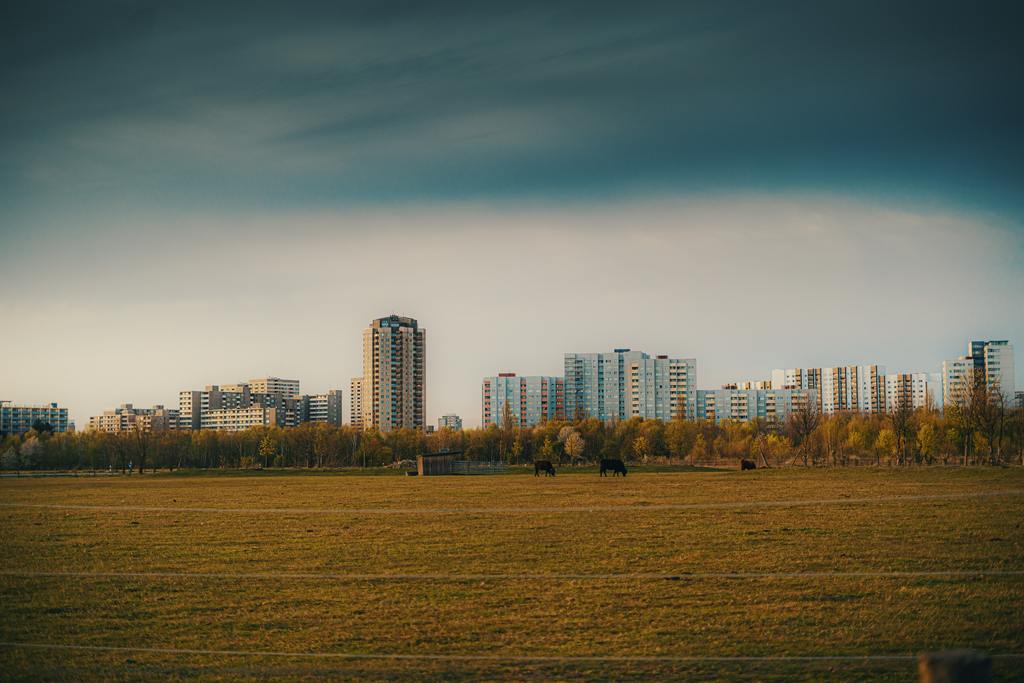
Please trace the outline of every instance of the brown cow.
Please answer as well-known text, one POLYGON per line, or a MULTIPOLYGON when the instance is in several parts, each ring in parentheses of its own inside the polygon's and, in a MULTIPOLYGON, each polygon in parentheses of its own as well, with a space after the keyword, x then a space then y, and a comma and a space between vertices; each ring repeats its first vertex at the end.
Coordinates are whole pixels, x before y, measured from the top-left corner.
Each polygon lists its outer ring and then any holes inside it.
POLYGON ((741 470, 756 470, 756 464, 754 461, 746 459, 742 459, 740 464, 741 466, 741 470))

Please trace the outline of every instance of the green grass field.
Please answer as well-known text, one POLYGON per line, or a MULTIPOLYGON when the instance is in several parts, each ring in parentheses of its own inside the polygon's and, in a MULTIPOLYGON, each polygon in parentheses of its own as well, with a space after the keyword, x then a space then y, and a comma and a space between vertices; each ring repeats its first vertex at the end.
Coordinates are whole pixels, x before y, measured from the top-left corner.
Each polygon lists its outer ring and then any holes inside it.
POLYGON ((555 479, 524 476, 418 478, 366 476, 139 476, 0 480, 0 678, 9 679, 382 679, 603 679, 792 680, 853 679, 916 680, 914 654, 926 650, 973 646, 995 654, 994 672, 998 680, 1024 680, 1024 645, 1024 469, 939 469, 907 470, 783 470, 748 472, 633 472, 625 479, 562 471, 555 479))

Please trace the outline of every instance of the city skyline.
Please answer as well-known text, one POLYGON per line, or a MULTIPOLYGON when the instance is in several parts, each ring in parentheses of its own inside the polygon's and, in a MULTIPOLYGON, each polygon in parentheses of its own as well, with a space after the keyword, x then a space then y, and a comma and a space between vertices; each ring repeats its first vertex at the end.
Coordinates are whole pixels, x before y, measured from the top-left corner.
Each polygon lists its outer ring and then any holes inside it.
MULTIPOLYGON (((652 355, 640 350, 620 348, 604 352, 563 352, 563 375, 529 376, 514 372, 504 372, 483 377, 484 405, 489 405, 490 387, 497 380, 529 380, 558 381, 560 398, 571 359, 591 357, 591 362, 616 357, 630 361, 618 373, 629 373, 631 365, 640 370, 641 380, 644 372, 658 373, 656 363, 666 362, 662 381, 668 381, 668 363, 681 363, 671 367, 683 371, 679 386, 663 395, 651 383, 649 391, 623 385, 619 390, 636 397, 650 391, 650 405, 646 407, 642 400, 632 409, 635 416, 666 420, 681 416, 676 407, 669 407, 668 398, 684 386, 692 404, 686 409, 686 418, 704 419, 715 411, 709 409, 706 414, 703 395, 760 394, 760 401, 764 401, 765 395, 778 397, 788 405, 793 399, 781 395, 790 390, 813 389, 832 398, 819 397, 815 403, 817 410, 825 414, 838 410, 857 410, 867 412, 885 412, 897 406, 902 396, 913 408, 935 406, 941 410, 948 387, 947 382, 963 382, 964 367, 980 367, 992 379, 987 359, 991 348, 1002 349, 1002 357, 997 356, 996 377, 1002 377, 998 362, 1008 362, 1008 376, 1014 386, 998 386, 1010 405, 1016 405, 1020 400, 1014 374, 1016 351, 1011 341, 971 340, 967 344, 967 356, 955 354, 942 361, 940 373, 930 369, 893 371, 885 365, 827 365, 815 367, 791 368, 773 367, 758 375, 711 384, 703 380, 693 364, 695 359, 669 359, 667 355, 652 355), (844 387, 848 382, 852 395, 846 395, 846 389, 834 384, 841 378, 844 387), (808 378, 811 369, 818 374, 808 378), (643 363, 651 363, 645 372, 643 363), (858 382, 857 377, 859 373, 865 374, 858 382)), ((250 404, 247 397, 251 386, 256 397, 261 391, 276 393, 283 397, 307 400, 311 398, 325 400, 328 395, 337 395, 338 424, 356 425, 362 428, 370 427, 364 418, 352 412, 362 399, 353 395, 352 387, 346 397, 340 388, 331 388, 315 394, 299 394, 300 380, 265 375, 260 378, 205 386, 204 390, 179 390, 179 402, 170 404, 152 403, 153 408, 168 408, 176 414, 180 408, 182 425, 189 420, 190 409, 184 403, 186 396, 192 397, 189 405, 201 395, 214 391, 235 392, 237 400, 223 405, 232 408, 250 404), (347 403, 352 409, 344 410, 347 403)), ((82 427, 78 426, 76 415, 68 410, 67 404, 59 401, 34 401, 2 399, 7 404, 44 408, 52 403, 68 414, 67 421, 79 428, 89 428, 93 421, 133 407, 146 413, 150 409, 130 401, 118 403, 116 408, 105 408, 82 419, 82 427)), ((500 403, 495 403, 490 418, 474 422, 473 412, 442 411, 434 418, 429 411, 417 428, 430 428, 434 422, 441 423, 445 417, 459 417, 460 429, 470 415, 467 427, 471 428, 501 423, 500 403)), ((372 321, 371 326, 363 331, 363 352, 365 365, 367 351, 366 340, 376 327, 386 327, 391 320, 397 326, 416 325, 417 320, 393 314, 372 321)), ((565 411, 564 400, 559 398, 559 412, 567 421, 575 419, 565 411)), ((624 405, 619 408, 627 412, 608 419, 617 420, 629 416, 629 406, 624 405)), ((477 415, 481 415, 478 383, 477 415)), ((529 411, 540 410, 531 400, 529 411)), ((582 415, 588 417, 598 416, 584 410, 582 415)), ((265 409, 259 420, 267 420, 265 409)), ((545 419, 557 419, 553 412, 545 419)), ((528 424, 536 424, 541 420, 533 419, 528 424)), ((361 381, 363 377, 355 377, 352 382, 361 381)), ((806 397, 797 396, 802 402, 806 403, 806 397)), ((282 403, 277 406, 281 411, 286 407, 282 403)), ((330 421, 321 416, 320 421, 330 421)))

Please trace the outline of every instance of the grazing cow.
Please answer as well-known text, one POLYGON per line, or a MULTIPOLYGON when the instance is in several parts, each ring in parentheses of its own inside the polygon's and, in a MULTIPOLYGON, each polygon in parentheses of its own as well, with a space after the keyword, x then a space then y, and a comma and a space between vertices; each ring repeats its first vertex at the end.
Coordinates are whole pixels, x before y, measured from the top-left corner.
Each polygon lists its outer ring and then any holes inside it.
POLYGON ((540 472, 544 472, 546 476, 555 476, 555 470, 551 462, 546 460, 535 461, 535 476, 539 476, 540 472))
POLYGON ((756 464, 754 461, 746 459, 742 459, 740 464, 741 466, 741 470, 756 470, 756 464))
POLYGON ((624 478, 628 472, 622 460, 618 459, 602 459, 600 466, 600 476, 606 476, 606 472, 611 471, 614 477, 621 473, 624 478))

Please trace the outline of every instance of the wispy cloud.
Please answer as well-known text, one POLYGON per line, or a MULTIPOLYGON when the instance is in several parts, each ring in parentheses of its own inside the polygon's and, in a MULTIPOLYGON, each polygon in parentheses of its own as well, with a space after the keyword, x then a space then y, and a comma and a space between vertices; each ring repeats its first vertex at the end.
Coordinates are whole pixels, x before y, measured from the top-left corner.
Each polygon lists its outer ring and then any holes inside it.
POLYGON ((245 206, 253 201, 329 205, 454 198, 575 197, 642 188, 685 193, 714 189, 811 188, 958 198, 1020 212, 1016 189, 1024 179, 1024 150, 1017 141, 1024 100, 1011 75, 1024 64, 1012 32, 1017 9, 990 5, 968 16, 933 3, 821 5, 795 2, 761 7, 744 3, 619 5, 582 4, 448 5, 417 9, 315 2, 289 14, 265 4, 201 6, 182 3, 144 11, 119 3, 66 7, 63 21, 46 12, 8 17, 0 53, 10 58, 0 75, 10 105, 0 112, 0 141, 7 153, 0 166, 9 200, 55 196, 100 201, 108 184, 144 202, 245 206))

